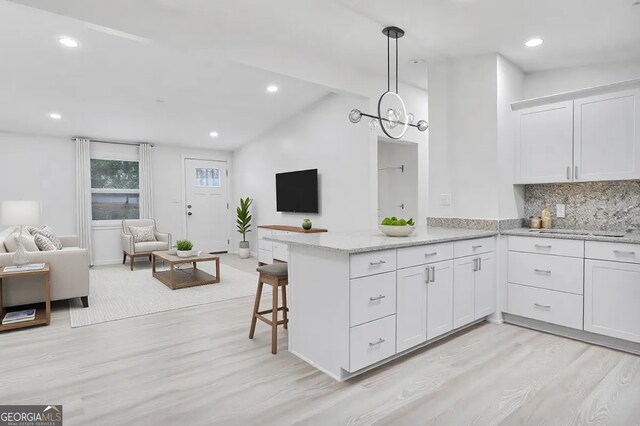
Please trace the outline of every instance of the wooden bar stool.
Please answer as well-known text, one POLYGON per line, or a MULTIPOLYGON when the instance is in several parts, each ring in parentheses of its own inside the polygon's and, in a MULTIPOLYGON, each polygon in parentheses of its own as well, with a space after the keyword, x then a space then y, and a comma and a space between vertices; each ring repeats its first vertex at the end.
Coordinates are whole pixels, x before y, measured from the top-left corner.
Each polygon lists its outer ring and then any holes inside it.
POLYGON ((250 329, 249 338, 253 340, 257 319, 259 319, 272 327, 272 353, 277 354, 277 325, 283 325, 287 330, 288 322, 288 311, 286 295, 286 287, 288 283, 288 269, 286 263, 276 263, 256 268, 260 275, 259 275, 257 291, 253 311, 250 329), (264 283, 272 286, 272 308, 267 310, 259 311, 259 307, 264 283), (282 288, 282 306, 278 308, 278 289, 282 288), (283 315, 283 319, 278 321, 278 311, 282 311, 283 315), (270 319, 264 316, 266 314, 272 314, 270 319))

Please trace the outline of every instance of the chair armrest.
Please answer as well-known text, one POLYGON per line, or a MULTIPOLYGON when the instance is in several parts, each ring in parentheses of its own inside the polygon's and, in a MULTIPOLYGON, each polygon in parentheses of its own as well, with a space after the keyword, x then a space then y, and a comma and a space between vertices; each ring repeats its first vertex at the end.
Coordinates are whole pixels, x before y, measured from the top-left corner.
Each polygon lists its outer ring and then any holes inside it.
POLYGON ((79 247, 79 237, 76 235, 66 235, 64 236, 58 236, 58 238, 64 247, 79 247))
POLYGON ((157 241, 167 242, 169 247, 170 250, 171 248, 171 234, 169 233, 164 233, 156 232, 155 235, 157 241))
POLYGON ((124 251, 128 254, 135 254, 134 243, 133 236, 130 234, 125 234, 124 231, 121 235, 122 246, 124 251))

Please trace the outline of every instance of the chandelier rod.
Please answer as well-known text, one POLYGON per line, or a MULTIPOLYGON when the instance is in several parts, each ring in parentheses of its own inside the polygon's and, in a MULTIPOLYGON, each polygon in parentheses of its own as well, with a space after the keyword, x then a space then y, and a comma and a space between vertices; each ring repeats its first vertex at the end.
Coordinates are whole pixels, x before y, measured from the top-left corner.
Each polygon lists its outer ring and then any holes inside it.
POLYGON ((388 87, 387 91, 390 91, 390 74, 391 70, 390 65, 390 37, 388 33, 387 35, 387 42, 388 40, 387 47, 387 58, 388 78, 388 87))
POLYGON ((398 62, 398 38, 395 39, 396 43, 396 53, 395 51, 396 57, 396 72, 395 76, 396 80, 396 94, 398 94, 398 82, 399 78, 398 67, 399 67, 398 62))

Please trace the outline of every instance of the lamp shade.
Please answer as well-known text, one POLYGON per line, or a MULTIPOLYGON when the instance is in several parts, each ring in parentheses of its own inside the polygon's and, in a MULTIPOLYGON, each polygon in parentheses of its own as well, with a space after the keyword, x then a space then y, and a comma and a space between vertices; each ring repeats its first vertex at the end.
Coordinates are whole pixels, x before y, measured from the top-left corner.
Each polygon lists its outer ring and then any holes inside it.
POLYGON ((0 222, 4 225, 14 226, 21 225, 38 225, 40 221, 40 201, 4 201, 0 203, 0 222))

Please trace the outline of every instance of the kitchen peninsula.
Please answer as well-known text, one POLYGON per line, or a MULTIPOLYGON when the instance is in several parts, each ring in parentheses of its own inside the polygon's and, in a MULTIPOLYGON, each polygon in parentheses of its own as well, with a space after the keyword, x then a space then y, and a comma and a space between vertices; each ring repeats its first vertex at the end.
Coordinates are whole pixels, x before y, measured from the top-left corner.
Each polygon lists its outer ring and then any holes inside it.
POLYGON ((484 319, 496 311, 496 231, 461 229, 430 228, 417 230, 414 235, 404 238, 386 237, 376 230, 342 233, 327 233, 308 235, 278 235, 266 239, 289 245, 289 306, 290 310, 289 351, 337 380, 342 381, 431 343, 484 319))

